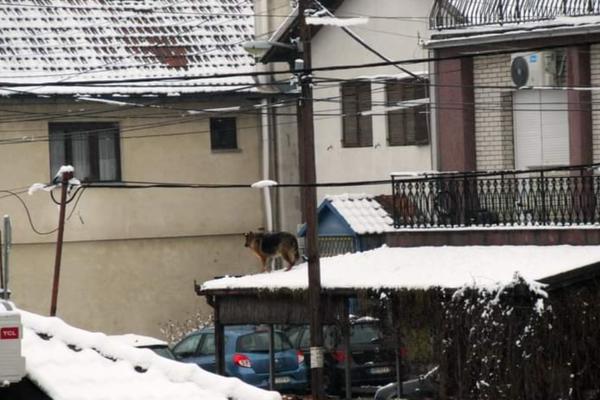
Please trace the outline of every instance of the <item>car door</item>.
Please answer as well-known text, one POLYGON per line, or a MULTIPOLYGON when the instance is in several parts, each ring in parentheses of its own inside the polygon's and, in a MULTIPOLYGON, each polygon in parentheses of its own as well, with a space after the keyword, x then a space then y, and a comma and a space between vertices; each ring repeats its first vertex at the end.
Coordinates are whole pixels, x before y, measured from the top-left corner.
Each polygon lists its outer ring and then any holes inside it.
POLYGON ((197 350, 196 358, 196 363, 206 370, 210 372, 216 372, 216 355, 215 336, 212 332, 203 334, 197 350))
POLYGON ((178 360, 185 362, 192 363, 198 363, 198 357, 197 355, 198 349, 204 335, 203 333, 198 333, 189 336, 185 338, 176 345, 172 350, 178 360))

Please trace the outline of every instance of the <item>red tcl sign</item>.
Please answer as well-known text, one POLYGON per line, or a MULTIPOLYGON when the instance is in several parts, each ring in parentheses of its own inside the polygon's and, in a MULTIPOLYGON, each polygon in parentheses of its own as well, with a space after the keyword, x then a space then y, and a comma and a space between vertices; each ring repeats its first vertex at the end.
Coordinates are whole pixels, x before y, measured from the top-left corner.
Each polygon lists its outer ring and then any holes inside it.
POLYGON ((19 328, 17 327, 9 327, 5 328, 1 328, 0 331, 0 340, 18 339, 19 337, 19 328))

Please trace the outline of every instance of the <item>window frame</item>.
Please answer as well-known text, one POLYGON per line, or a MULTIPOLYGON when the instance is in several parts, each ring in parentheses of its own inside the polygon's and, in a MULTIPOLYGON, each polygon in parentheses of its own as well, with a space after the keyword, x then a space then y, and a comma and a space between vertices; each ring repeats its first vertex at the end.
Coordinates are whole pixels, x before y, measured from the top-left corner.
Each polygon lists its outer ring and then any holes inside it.
MULTIPOLYGON (((239 144, 237 138, 238 137, 237 133, 238 129, 237 125, 237 117, 211 117, 209 122, 210 132, 210 147, 212 152, 233 152, 240 151, 239 144), (216 125, 219 121, 227 121, 233 123, 233 139, 229 138, 227 141, 232 143, 234 147, 228 146, 222 146, 225 141, 214 140, 218 137, 219 131, 217 129, 216 125), (220 144, 220 146, 216 145, 220 144)), ((226 131, 225 129, 220 132, 226 131)))
POLYGON ((92 179, 85 177, 80 179, 85 182, 119 182, 122 180, 121 167, 121 143, 120 126, 118 122, 108 121, 79 121, 75 122, 49 122, 48 127, 50 174, 52 180, 57 171, 53 171, 53 154, 52 150, 53 142, 57 145, 62 141, 64 156, 64 160, 59 164, 66 165, 73 165, 75 168, 75 175, 77 178, 77 167, 74 163, 73 154, 73 140, 78 140, 77 136, 85 137, 88 152, 89 152, 86 162, 86 167, 89 168, 92 179), (101 179, 100 172, 100 145, 99 141, 102 134, 107 134, 111 135, 114 143, 115 175, 114 179, 101 179), (60 137, 52 137, 56 135, 60 137))
MULTIPOLYGON (((420 146, 430 144, 429 131, 429 120, 430 110, 429 103, 425 103, 398 110, 391 110, 387 111, 386 119, 387 123, 387 142, 388 146, 420 146)), ((428 99, 429 84, 429 80, 421 81, 415 78, 405 78, 403 79, 387 80, 385 83, 386 103, 387 107, 396 107, 399 102, 415 100, 428 99)))

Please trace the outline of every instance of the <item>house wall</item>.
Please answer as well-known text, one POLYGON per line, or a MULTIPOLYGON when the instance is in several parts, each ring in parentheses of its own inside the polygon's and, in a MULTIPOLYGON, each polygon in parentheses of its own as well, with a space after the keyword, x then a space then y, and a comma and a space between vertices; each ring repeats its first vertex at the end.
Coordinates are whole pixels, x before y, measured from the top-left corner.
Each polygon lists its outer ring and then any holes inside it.
POLYGON ((268 39, 273 31, 282 23, 292 10, 291 4, 291 0, 254 0, 254 7, 256 15, 255 20, 255 29, 257 38, 264 40, 268 39))
MULTIPOLYGON (((431 170, 431 150, 429 145, 417 146, 388 146, 387 141, 387 120, 385 115, 373 115, 373 146, 360 148, 342 148, 342 122, 339 84, 326 83, 314 85, 315 141, 317 176, 318 182, 373 180, 387 180, 391 172, 411 170, 431 170), (331 97, 334 101, 320 101, 331 97)), ((368 44, 393 60, 427 57, 427 51, 420 46, 420 40, 428 36, 427 19, 409 20, 380 19, 370 18, 368 24, 349 27, 368 44)), ((338 27, 323 26, 312 40, 312 59, 314 67, 378 62, 383 61, 360 45, 338 27)), ((377 1, 347 0, 336 10, 336 15, 372 15, 377 16, 406 15, 409 9, 411 16, 427 17, 432 1, 409 1, 381 0, 377 1)), ((341 71, 325 71, 314 74, 320 77, 350 79, 363 76, 404 74, 392 65, 380 68, 356 69, 341 71)), ((319 201, 327 194, 335 194, 347 192, 390 193, 391 184, 375 186, 318 188, 319 201)), ((382 84, 372 84, 372 104, 383 104, 386 95, 382 84)), ((427 63, 403 66, 414 72, 424 72, 428 70, 427 63)))
MULTIPOLYGON (((514 168, 514 160, 512 106, 512 93, 508 91, 502 91, 492 88, 482 88, 482 86, 512 86, 510 75, 510 54, 503 54, 499 55, 474 57, 474 66, 473 70, 475 105, 475 126, 477 170, 509 169, 514 168)), ((592 105, 592 146, 593 162, 600 162, 600 108, 594 105, 600 104, 600 94, 596 91, 591 91, 592 105)), ((591 87, 598 87, 600 83, 600 45, 593 43, 590 47, 590 67, 591 87)))
MULTIPOLYGON (((200 283, 220 275, 256 273, 259 268, 254 256, 244 247, 242 235, 237 234, 162 238, 68 242, 64 245, 60 281, 57 315, 71 324, 91 330, 114 334, 131 332, 161 337, 160 328, 170 321, 185 321, 199 313, 206 319, 212 310, 203 298, 196 295, 193 284, 195 280, 200 283)), ((49 312, 55 249, 55 245, 51 243, 36 244, 18 244, 13 247, 11 261, 12 270, 10 287, 16 304, 23 309, 45 315, 49 312)))
POLYGON ((514 168, 513 127, 512 110, 512 90, 501 90, 496 87, 513 85, 510 74, 510 65, 511 61, 510 54, 497 55, 474 57, 473 64, 474 97, 475 101, 475 128, 476 162, 478 170, 487 170, 510 169, 514 168))
MULTIPOLYGON (((183 317, 196 311, 199 305, 205 313, 209 308, 197 299, 193 289, 193 280, 202 281, 217 275, 245 273, 259 268, 255 257, 243 247, 242 232, 263 227, 264 215, 260 191, 253 189, 90 189, 86 189, 79 202, 72 202, 66 212, 72 217, 66 222, 58 315, 85 328, 116 332, 129 331, 157 335, 159 323, 183 317)), ((34 182, 49 182, 55 171, 49 172, 48 115, 56 116, 52 121, 117 121, 121 129, 121 168, 123 181, 177 182, 182 183, 251 183, 260 179, 260 119, 256 113, 238 114, 238 151, 212 152, 210 148, 209 120, 206 116, 186 113, 182 110, 240 104, 214 97, 211 103, 179 100, 175 98, 151 99, 156 108, 128 107, 73 101, 63 98, 51 100, 4 100, 0 117, 0 139, 35 137, 42 141, 0 145, 0 167, 3 171, 1 189, 27 188, 34 182)), ((39 235, 33 232, 23 206, 11 195, 0 201, 0 214, 12 216, 14 241, 11 279, 14 298, 20 306, 40 312, 48 310, 54 255, 55 235, 39 235)), ((46 192, 39 191, 31 195, 21 194, 37 231, 48 232, 57 226, 58 210, 46 192)))

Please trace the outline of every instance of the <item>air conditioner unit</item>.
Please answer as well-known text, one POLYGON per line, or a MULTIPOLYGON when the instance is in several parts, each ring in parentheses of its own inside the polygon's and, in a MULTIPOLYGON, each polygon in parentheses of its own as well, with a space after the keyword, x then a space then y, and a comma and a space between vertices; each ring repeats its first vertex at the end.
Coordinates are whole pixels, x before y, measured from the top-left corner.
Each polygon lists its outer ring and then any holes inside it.
POLYGON ((511 75, 513 83, 518 87, 549 86, 554 86, 556 83, 556 69, 557 61, 555 51, 541 51, 539 52, 532 52, 514 53, 511 57, 511 75))
POLYGON ((21 318, 20 314, 14 307, 12 303, 6 301, 0 300, 0 383, 3 385, 18 382, 26 375, 25 364, 25 360, 21 353, 22 329, 21 318))

